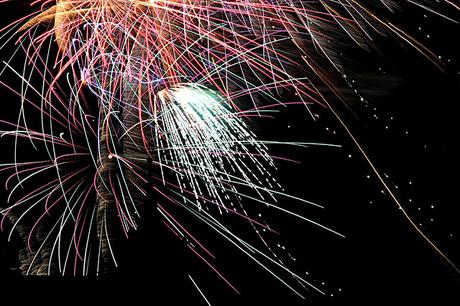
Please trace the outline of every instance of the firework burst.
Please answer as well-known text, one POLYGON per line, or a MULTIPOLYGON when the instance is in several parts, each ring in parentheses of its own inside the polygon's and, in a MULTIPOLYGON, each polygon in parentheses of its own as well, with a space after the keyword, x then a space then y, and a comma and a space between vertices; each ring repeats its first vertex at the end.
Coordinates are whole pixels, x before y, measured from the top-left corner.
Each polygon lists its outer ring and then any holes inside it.
MULTIPOLYGON (((245 210, 244 202, 248 201, 290 214, 338 235, 334 230, 288 210, 276 202, 279 197, 289 197, 314 206, 320 205, 285 194, 272 174, 276 169, 273 157, 269 155, 266 145, 251 132, 247 120, 252 115, 262 116, 268 104, 284 106, 301 102, 309 111, 311 103, 324 106, 339 116, 317 88, 323 85, 340 97, 340 91, 335 84, 343 72, 341 48, 354 44, 369 51, 374 35, 392 35, 415 48, 435 64, 439 65, 435 55, 384 17, 398 8, 401 1, 304 1, 300 0, 268 1, 212 1, 60 0, 32 2, 35 12, 16 21, 2 30, 4 40, 17 42, 19 51, 26 56, 24 68, 19 70, 7 61, 4 65, 22 81, 21 89, 12 88, 22 99, 18 121, 1 134, 13 136, 17 145, 14 162, 2 165, 2 171, 11 172, 6 184, 10 190, 9 205, 2 212, 5 218, 10 218, 26 246, 21 257, 22 271, 27 274, 66 274, 83 275, 106 272, 117 263, 116 252, 121 238, 138 228, 146 195, 153 192, 158 198, 157 210, 174 233, 189 240, 190 250, 205 262, 231 287, 238 291, 210 262, 214 255, 170 213, 167 205, 177 205, 236 247, 299 295, 304 296, 294 285, 318 289, 298 275, 281 260, 258 230, 262 228, 274 231, 245 210), (239 221, 249 223, 262 244, 260 248, 246 242, 244 236, 229 230, 220 218, 224 215, 233 215, 239 221), (46 155, 41 160, 29 155, 21 162, 18 146, 23 142, 46 155), (29 124, 30 115, 36 110, 41 118, 39 126, 29 124), (284 270, 290 276, 282 278, 271 270, 270 265, 284 270), (293 97, 288 103, 282 96, 293 97)), ((378 172, 368 160, 379 179, 417 231, 443 256, 411 220, 378 172)), ((409 1, 429 11, 434 12, 425 1, 409 1)))

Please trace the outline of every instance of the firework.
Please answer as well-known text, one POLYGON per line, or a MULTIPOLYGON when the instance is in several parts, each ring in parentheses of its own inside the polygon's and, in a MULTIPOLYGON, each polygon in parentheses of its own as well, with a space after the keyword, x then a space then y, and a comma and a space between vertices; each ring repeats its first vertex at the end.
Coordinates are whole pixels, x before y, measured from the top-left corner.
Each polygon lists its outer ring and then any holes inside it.
MULTIPOLYGON (((42 160, 16 155, 13 163, 2 165, 3 170, 12 173, 6 183, 10 190, 10 205, 1 211, 5 218, 10 218, 26 245, 21 260, 21 270, 27 274, 75 274, 108 273, 112 266, 117 265, 116 250, 121 239, 138 228, 146 195, 153 192, 159 199, 157 209, 173 232, 190 240, 190 250, 205 262, 231 287, 238 291, 209 261, 213 254, 172 215, 167 205, 178 205, 257 263, 299 295, 304 296, 293 284, 318 289, 293 271, 279 258, 258 230, 268 227, 246 211, 244 203, 250 201, 297 217, 338 235, 334 230, 288 210, 276 202, 279 197, 289 197, 273 176, 276 167, 264 141, 258 140, 245 121, 252 115, 263 115, 266 106, 302 103, 309 110, 312 103, 331 110, 340 121, 340 116, 317 88, 321 84, 340 97, 336 82, 342 73, 341 48, 354 44, 366 50, 371 49, 373 36, 391 34, 415 48, 435 64, 439 65, 435 54, 383 17, 399 8, 398 1, 208 1, 62 0, 57 2, 39 1, 32 3, 37 12, 16 21, 2 31, 4 39, 18 41, 18 50, 27 56, 22 72, 5 61, 6 67, 22 80, 21 90, 13 89, 21 98, 20 115, 10 131, 4 131, 2 135, 12 135, 17 145, 23 142, 46 154, 42 160), (233 232, 220 220, 222 215, 231 215, 251 226, 264 247, 259 248, 245 241, 244 235, 233 232), (42 118, 38 127, 31 126, 28 119, 34 112, 42 118), (271 270, 270 266, 278 267, 290 276, 283 278, 271 270), (293 98, 288 102, 281 100, 285 94, 293 98), (43 177, 53 177, 44 183, 43 177)), ((415 229, 443 256, 448 260, 414 224, 372 163, 368 160, 379 179, 415 229)), ((432 11, 425 1, 410 1, 427 10, 432 11)), ((308 201, 296 198, 300 202, 320 206, 308 201)))

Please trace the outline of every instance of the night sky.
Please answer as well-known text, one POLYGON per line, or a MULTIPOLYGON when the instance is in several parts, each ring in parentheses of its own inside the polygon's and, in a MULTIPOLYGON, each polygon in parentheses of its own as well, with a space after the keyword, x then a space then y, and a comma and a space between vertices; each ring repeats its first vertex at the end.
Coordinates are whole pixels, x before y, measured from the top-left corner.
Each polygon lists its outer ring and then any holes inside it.
MULTIPOLYGON (((278 299, 281 305, 374 305, 381 302, 415 305, 429 299, 437 299, 436 305, 460 305, 460 275, 429 246, 410 225, 374 175, 366 161, 333 115, 324 107, 314 106, 315 122, 302 105, 287 108, 279 108, 272 118, 252 119, 250 125, 260 139, 327 143, 338 144, 340 148, 313 146, 302 148, 287 146, 269 146, 271 154, 297 160, 298 164, 279 160, 276 177, 289 193, 324 205, 325 209, 300 208, 302 214, 343 234, 342 238, 307 223, 270 211, 263 217, 281 233, 279 251, 294 255, 298 265, 296 270, 325 292, 325 297, 312 291, 305 301, 299 298, 233 248, 209 233, 209 238, 218 257, 219 267, 240 291, 238 296, 187 250, 185 244, 177 239, 163 226, 154 210, 145 217, 143 229, 133 235, 119 255, 120 267, 114 274, 100 279, 44 278, 21 278, 14 269, 16 247, 14 243, 7 243, 7 232, 0 233, 0 281, 37 291, 52 287, 85 295, 90 292, 115 297, 119 294, 140 301, 145 297, 151 305, 163 297, 173 301, 182 301, 192 305, 206 305, 188 277, 192 275, 212 305, 260 305, 278 299)), ((460 26, 417 9, 395 15, 406 29, 440 56, 444 70, 438 68, 411 48, 394 41, 392 37, 380 38, 375 42, 378 48, 372 52, 354 49, 346 50, 346 78, 342 90, 347 98, 347 106, 336 100, 337 110, 410 215, 425 233, 455 264, 460 265, 460 234, 458 200, 458 118, 457 105, 460 100, 460 48, 455 46, 460 34, 460 26)), ((2 87, 0 93, 2 103, 1 120, 14 120, 17 98, 2 87)), ((1 138, 0 143, 2 162, 12 144, 1 138)), ((0 201, 6 202, 6 193, 2 184, 0 191, 0 201)), ((196 232, 206 234, 205 229, 197 226, 196 232)), ((460 18, 460 13, 453 12, 454 17, 460 18)), ((296 203, 285 203, 290 208, 296 203)))

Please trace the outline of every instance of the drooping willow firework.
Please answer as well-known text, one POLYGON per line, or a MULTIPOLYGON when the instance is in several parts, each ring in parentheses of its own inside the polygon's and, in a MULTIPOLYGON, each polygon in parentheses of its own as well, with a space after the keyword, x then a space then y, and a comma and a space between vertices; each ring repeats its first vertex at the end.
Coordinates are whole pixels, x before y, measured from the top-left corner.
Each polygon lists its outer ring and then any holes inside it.
MULTIPOLYGON (((398 8, 398 0, 362 1, 348 0, 326 1, 284 0, 280 1, 138 0, 60 0, 32 2, 35 12, 1 30, 8 43, 15 40, 27 59, 21 72, 5 61, 6 67, 23 80, 21 89, 10 88, 21 97, 22 104, 18 121, 2 135, 13 135, 18 146, 23 140, 48 155, 42 160, 20 161, 17 152, 13 163, 1 166, 12 174, 6 182, 11 189, 9 199, 12 203, 1 212, 10 219, 26 245, 21 258, 22 271, 27 274, 86 274, 106 272, 115 263, 118 240, 137 228, 147 193, 155 193, 160 199, 157 209, 174 232, 191 240, 190 249, 207 263, 206 256, 213 256, 169 211, 168 205, 178 205, 254 260, 295 292, 294 283, 318 289, 296 274, 275 254, 258 230, 269 227, 247 212, 243 203, 248 200, 290 214, 295 214, 277 203, 279 197, 294 197, 286 194, 271 174, 276 168, 264 141, 257 140, 245 120, 252 115, 261 115, 267 105, 286 105, 290 103, 317 104, 336 111, 317 88, 324 84, 340 97, 333 80, 342 73, 341 48, 351 44, 367 49, 372 48, 372 36, 391 34, 411 45, 437 65, 437 56, 383 17, 398 8), (229 230, 220 219, 221 214, 230 214, 251 225, 266 249, 259 249, 245 242, 242 236, 229 230), (30 126, 25 105, 38 110, 41 117, 39 127, 30 126), (267 265, 279 266, 291 278, 289 282, 271 271, 267 265), (292 97, 289 103, 280 98, 284 95, 292 97), (54 177, 50 182, 41 177, 54 177)), ((408 1, 431 12, 428 1, 408 1)), ((403 208, 375 169, 376 174, 397 204, 403 208)), ((340 234, 303 216, 295 215, 336 234, 340 234)), ((406 215, 417 230, 437 251, 441 253, 406 215)), ((312 205, 318 204, 296 199, 312 205)))

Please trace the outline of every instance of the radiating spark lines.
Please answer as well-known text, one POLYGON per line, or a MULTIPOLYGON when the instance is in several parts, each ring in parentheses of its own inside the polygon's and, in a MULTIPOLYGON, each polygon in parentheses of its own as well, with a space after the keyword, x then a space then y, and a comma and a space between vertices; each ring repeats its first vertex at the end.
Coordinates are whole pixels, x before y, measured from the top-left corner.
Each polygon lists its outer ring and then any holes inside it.
MULTIPOLYGON (((405 2, 452 22, 456 21, 432 7, 428 1, 385 0, 375 1, 236 0, 228 1, 206 0, 66 0, 48 1, 37 0, 30 3, 34 12, 0 30, 3 47, 16 41, 17 46, 0 74, 12 73, 22 84, 18 89, 2 79, 0 83, 22 98, 17 122, 1 122, 10 128, 0 132, 2 136, 14 136, 14 162, 0 165, 0 171, 7 173, 8 206, 0 211, 4 218, 9 218, 24 242, 25 251, 21 258, 21 269, 25 274, 100 275, 118 265, 116 252, 122 240, 139 227, 146 205, 155 205, 165 224, 178 238, 189 240, 187 247, 237 293, 238 287, 225 278, 213 264, 214 256, 204 241, 193 233, 171 212, 170 207, 179 207, 248 257, 299 296, 304 297, 306 288, 324 292, 297 274, 290 265, 279 258, 267 239, 258 232, 262 228, 274 235, 280 234, 252 213, 247 204, 264 207, 302 220, 341 237, 341 233, 283 206, 278 199, 287 198, 319 209, 323 206, 287 193, 276 179, 276 160, 287 158, 269 155, 268 146, 275 144, 307 146, 339 147, 335 144, 265 141, 259 140, 250 128, 250 117, 268 115, 273 107, 303 104, 310 113, 313 104, 330 110, 343 122, 332 105, 317 88, 320 83, 341 98, 336 83, 343 71, 341 48, 352 45, 371 50, 374 36, 392 34, 442 68, 435 54, 385 17, 405 2), (252 233, 236 233, 222 219, 227 215, 252 227, 252 233), (12 60, 20 54, 25 56, 24 67, 16 67, 12 60), (246 235, 254 235, 261 245, 252 245, 246 235), (157 203, 145 203, 149 194, 155 194, 157 203), (36 153, 20 152, 22 147, 36 153)), ((402 207, 344 123, 345 128, 398 206, 402 207)), ((456 267, 420 230, 403 209, 405 216, 428 243, 451 264, 456 267)), ((208 304, 206 297, 189 274, 191 281, 208 304)))

